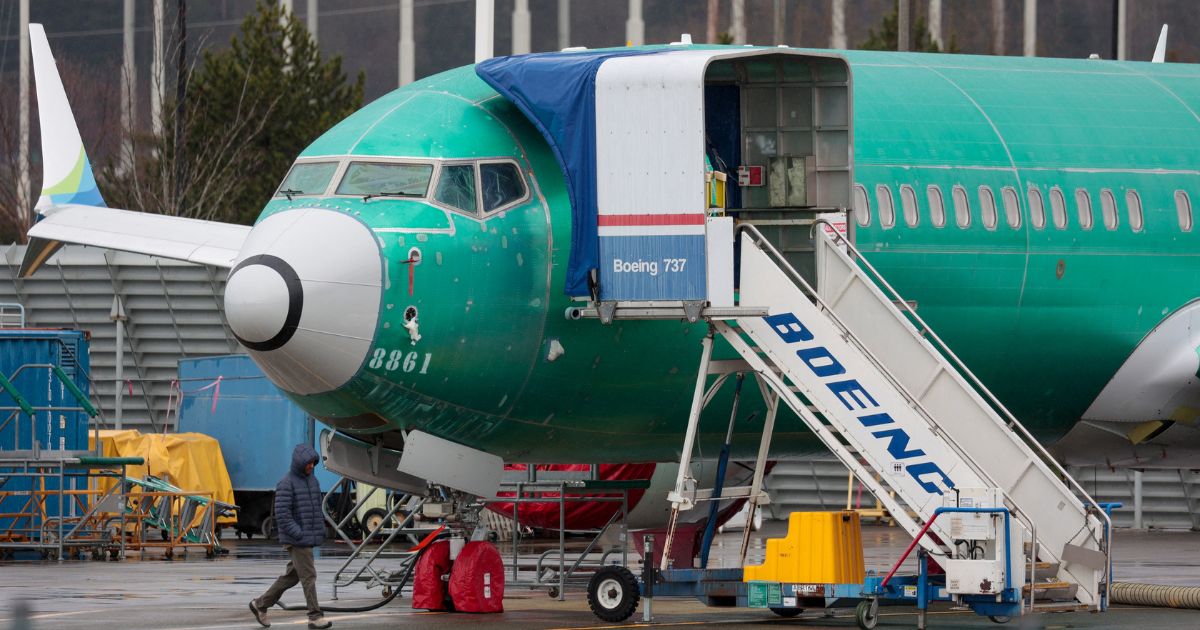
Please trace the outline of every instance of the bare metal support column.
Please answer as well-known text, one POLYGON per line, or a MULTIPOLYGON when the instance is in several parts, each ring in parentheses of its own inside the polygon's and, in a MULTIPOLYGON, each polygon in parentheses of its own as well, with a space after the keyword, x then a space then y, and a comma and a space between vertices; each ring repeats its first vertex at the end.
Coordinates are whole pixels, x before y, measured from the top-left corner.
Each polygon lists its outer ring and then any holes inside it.
POLYGON ((731 11, 731 30, 730 34, 733 39, 733 44, 738 45, 743 45, 747 43, 747 32, 745 22, 745 0, 732 0, 731 11))
POLYGON ((151 80, 151 123, 153 134, 158 138, 163 132, 163 113, 162 109, 164 101, 165 79, 164 34, 164 0, 153 0, 153 18, 151 80))
POLYGON ((765 397, 768 407, 755 465, 754 474, 747 510, 747 524, 743 531, 743 535, 740 548, 740 566, 744 566, 748 549, 749 540, 762 489, 764 475, 780 399, 778 394, 771 392, 765 397))
POLYGON ((1005 0, 992 0, 993 43, 993 54, 999 56, 1005 55, 1006 51, 1006 21, 1005 0))
POLYGON ((131 169, 133 165, 133 138, 136 114, 135 96, 136 92, 135 39, 135 9, 134 0, 124 0, 123 9, 123 52, 121 74, 120 100, 122 127, 122 144, 120 160, 123 169, 131 169))
POLYGON ((1024 53, 1025 56, 1037 56, 1037 0, 1024 0, 1024 31, 1023 35, 1024 53))
POLYGON ((557 22, 558 28, 558 46, 560 50, 570 47, 570 0, 558 0, 557 22))
POLYGON ((833 49, 845 49, 847 45, 845 26, 845 0, 832 0, 831 15, 831 28, 830 47, 833 49))
POLYGON ((689 477, 690 462, 698 429, 699 420, 703 409, 706 386, 712 351, 714 334, 711 327, 702 341, 702 353, 682 452, 674 490, 668 494, 668 499, 672 505, 660 568, 665 570, 668 564, 679 512, 684 504, 688 510, 692 507, 690 498, 684 498, 685 483, 689 477))
POLYGON ((415 80, 415 65, 414 54, 415 50, 414 35, 414 0, 400 0, 400 35, 398 56, 399 74, 399 86, 407 85, 415 80))
POLYGON ((629 0, 629 13, 626 25, 626 40, 629 45, 634 46, 640 46, 644 44, 644 33, 645 25, 643 17, 643 4, 642 0, 629 0))
POLYGON ((911 24, 911 0, 898 0, 898 18, 897 27, 898 45, 897 50, 902 52, 911 50, 910 40, 911 24))
POLYGON ((494 0, 476 0, 476 22, 475 53, 474 62, 478 63, 494 56, 494 21, 495 5, 494 0))
POLYGON ((785 34, 784 30, 785 14, 785 8, 782 0, 773 0, 773 21, 774 45, 780 45, 785 44, 785 34))
POLYGON ((944 50, 945 46, 942 29, 942 0, 929 0, 928 13, 928 27, 930 39, 938 46, 939 50, 944 50))
POLYGON ((512 55, 525 54, 531 52, 531 15, 529 9, 529 0, 515 0, 512 16, 512 55))
POLYGON ((318 42, 319 15, 318 0, 308 0, 307 4, 306 17, 307 27, 312 37, 314 42, 318 42))

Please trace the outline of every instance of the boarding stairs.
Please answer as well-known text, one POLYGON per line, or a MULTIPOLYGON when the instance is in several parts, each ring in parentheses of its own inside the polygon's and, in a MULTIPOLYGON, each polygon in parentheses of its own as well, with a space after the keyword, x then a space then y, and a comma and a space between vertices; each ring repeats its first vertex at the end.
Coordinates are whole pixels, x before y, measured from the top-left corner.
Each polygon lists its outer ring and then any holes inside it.
MULTIPOLYGON (((967 488, 998 488, 1015 523, 1013 585, 1025 584, 1022 599, 1033 609, 1033 600, 1057 599, 1073 606, 1100 609, 1106 606, 1105 585, 1110 567, 1110 518, 955 356, 914 311, 843 237, 814 225, 816 289, 752 225, 739 228, 741 256, 739 306, 730 310, 769 314, 708 317, 713 334, 725 338, 762 382, 769 408, 758 459, 765 461, 778 403, 786 404, 883 504, 899 525, 916 538, 948 496, 967 488)), ((685 463, 691 456, 694 423, 711 392, 703 395, 706 376, 730 371, 711 359, 712 341, 706 338, 689 435, 684 444, 685 463)), ((954 519, 937 519, 919 542, 933 556, 954 557, 954 519)), ((671 498, 677 506, 712 498, 708 490, 688 490, 682 478, 671 498)), ((753 507, 768 500, 757 477, 753 486, 744 490, 753 507)))

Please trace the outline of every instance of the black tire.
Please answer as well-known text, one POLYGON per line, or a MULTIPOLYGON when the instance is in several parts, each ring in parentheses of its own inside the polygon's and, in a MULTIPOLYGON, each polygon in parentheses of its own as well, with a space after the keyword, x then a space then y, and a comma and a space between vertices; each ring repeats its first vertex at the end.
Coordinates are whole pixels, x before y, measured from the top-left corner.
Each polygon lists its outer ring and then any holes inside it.
POLYGON ((621 622, 629 618, 636 611, 640 598, 640 588, 635 575, 623 566, 605 566, 595 573, 588 584, 587 599, 590 609, 600 619, 607 622, 621 622))
POLYGON ((993 622, 999 624, 1005 624, 1011 621, 1011 617, 1003 615, 993 615, 988 618, 993 622))
POLYGON ((769 608, 772 612, 781 617, 788 618, 796 617, 805 610, 802 608, 769 608))
POLYGON ((273 516, 267 516, 261 523, 261 533, 264 539, 271 539, 276 537, 277 533, 273 516))
POLYGON ((858 626, 861 630, 873 630, 878 623, 878 605, 876 600, 863 600, 856 606, 855 613, 855 619, 858 626))
POLYGON ((386 518, 387 514, 386 510, 379 508, 372 508, 363 515, 362 522, 362 534, 364 537, 374 531, 377 533, 374 535, 380 535, 377 530, 381 528, 386 518))

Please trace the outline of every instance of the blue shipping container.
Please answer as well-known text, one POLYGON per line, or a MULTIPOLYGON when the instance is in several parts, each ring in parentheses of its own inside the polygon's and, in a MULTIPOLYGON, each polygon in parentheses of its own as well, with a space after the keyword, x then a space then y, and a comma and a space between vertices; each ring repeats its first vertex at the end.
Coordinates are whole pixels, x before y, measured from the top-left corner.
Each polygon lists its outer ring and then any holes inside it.
MULTIPOLYGON (((81 392, 90 395, 88 341, 84 332, 75 330, 0 329, 0 370, 13 384, 17 392, 36 410, 33 418, 18 411, 17 401, 5 391, 0 390, 0 460, 15 450, 30 451, 36 441, 44 457, 53 457, 67 451, 88 451, 89 417, 61 379, 45 366, 58 366, 81 392)), ((0 480, 4 480, 3 489, 9 495, 0 502, 0 513, 29 512, 26 507, 29 497, 19 495, 31 488, 29 477, 5 478, 4 472, 11 469, 0 468, 0 480)), ((65 484, 70 489, 84 489, 86 480, 74 476, 65 484)), ((47 515, 58 516, 58 501, 46 500, 47 515)), ((57 490, 57 479, 46 478, 44 490, 57 490)), ((21 522, 18 527, 39 528, 41 523, 21 522)), ((0 530, 8 529, 12 519, 0 519, 0 530)), ((73 501, 68 501, 67 514, 76 512, 73 501)))
MULTIPOLYGON (((182 400, 177 428, 178 432, 200 432, 218 440, 235 491, 273 491, 278 481, 288 471, 294 445, 307 442, 317 448, 316 439, 325 426, 317 422, 285 396, 246 355, 221 356, 179 360, 179 377, 182 400)), ((318 479, 323 490, 331 488, 338 477, 323 468, 318 468, 318 479)))

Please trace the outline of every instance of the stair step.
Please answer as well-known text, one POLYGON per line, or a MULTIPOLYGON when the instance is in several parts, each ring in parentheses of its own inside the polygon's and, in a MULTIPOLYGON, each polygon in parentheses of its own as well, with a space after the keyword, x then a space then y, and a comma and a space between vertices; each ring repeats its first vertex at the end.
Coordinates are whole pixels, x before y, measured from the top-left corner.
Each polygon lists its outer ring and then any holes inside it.
POLYGON ((1052 581, 1048 582, 1040 582, 1034 585, 1026 584, 1022 586, 1022 596, 1028 598, 1031 591, 1036 591, 1036 599, 1041 600, 1061 600, 1066 601, 1074 599, 1078 589, 1078 585, 1066 582, 1058 581, 1052 581))

